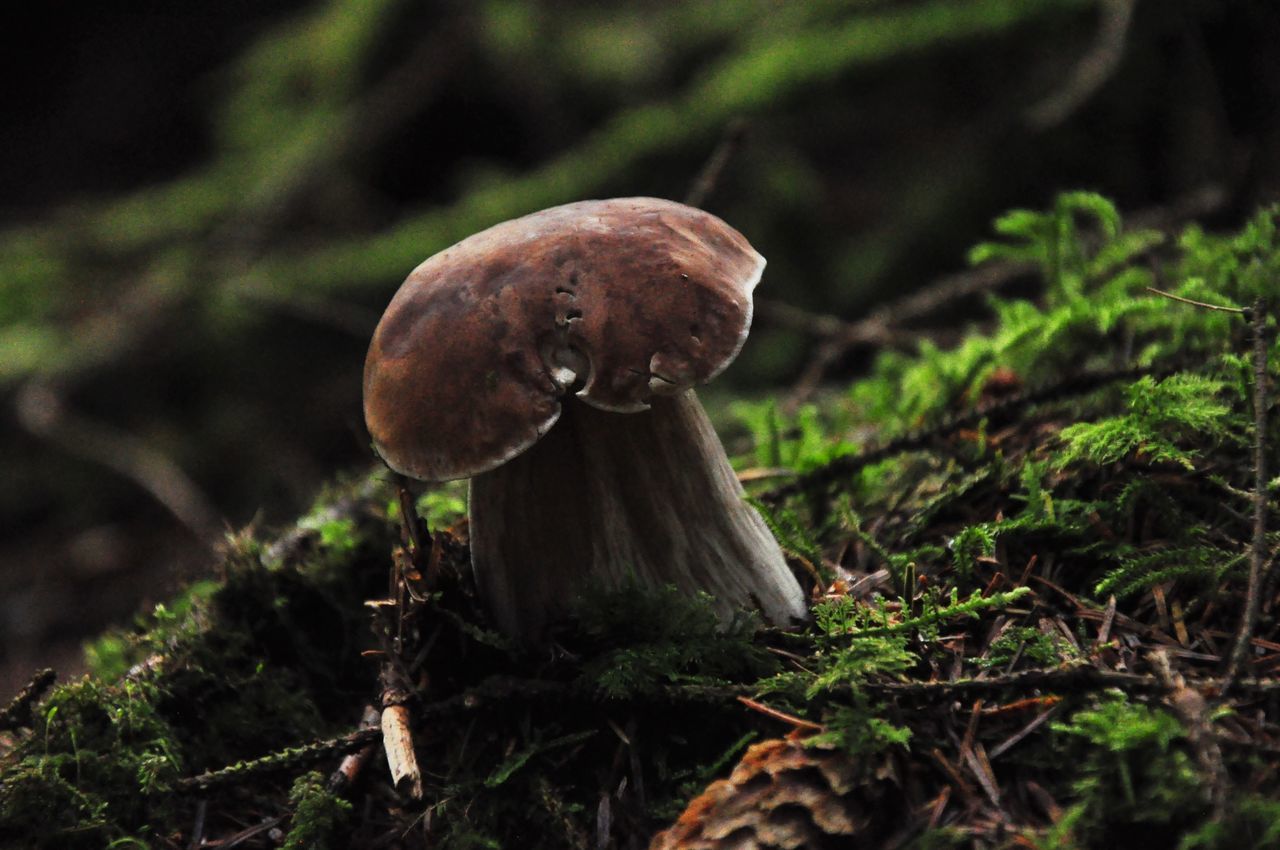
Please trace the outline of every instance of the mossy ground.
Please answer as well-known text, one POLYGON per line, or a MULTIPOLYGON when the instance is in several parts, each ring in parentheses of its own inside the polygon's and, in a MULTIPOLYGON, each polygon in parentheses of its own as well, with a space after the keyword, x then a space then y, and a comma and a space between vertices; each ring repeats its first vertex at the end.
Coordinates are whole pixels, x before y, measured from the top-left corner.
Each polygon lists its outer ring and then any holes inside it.
MULTIPOLYGON (((1219 682, 1239 619, 1254 530, 1253 375, 1248 324, 1237 315, 1176 303, 1145 291, 1154 284, 1184 297, 1240 308, 1280 289, 1277 210, 1262 211, 1237 234, 1131 232, 1105 199, 1075 192, 1045 212, 1016 211, 996 223, 1003 240, 978 249, 974 260, 1027 263, 1042 284, 1035 300, 991 300, 993 318, 953 348, 882 354, 868 378, 791 418, 769 403, 738 410, 755 443, 741 464, 790 470, 785 484, 756 483, 754 495, 815 598, 814 625, 794 633, 763 630, 749 617, 721 631, 704 602, 661 591, 590 592, 548 651, 518 651, 491 632, 467 579, 463 529, 437 535, 432 591, 371 631, 364 600, 384 597, 401 524, 395 490, 381 474, 335 486, 295 528, 269 542, 251 529, 230 540, 219 577, 90 648, 95 674, 56 686, 7 737, 0 759, 0 841, 15 847, 189 847, 195 834, 244 846, 639 847, 756 739, 784 734, 789 726, 734 699, 741 695, 822 726, 819 737, 898 790, 869 828, 879 841, 919 847, 1272 847, 1280 834, 1274 692, 1265 680, 1280 662, 1273 584, 1266 586, 1243 687, 1222 696, 1219 682), (378 757, 339 795, 326 787, 341 754, 369 739, 341 741, 379 694, 378 674, 390 646, 409 689, 426 799, 397 796, 378 757), (912 433, 902 451, 866 453, 912 433), (336 735, 333 745, 295 749, 336 735)), ((423 496, 418 511, 436 531, 459 519, 456 489, 423 496)), ((1274 414, 1261 443, 1276 471, 1280 429, 1274 414)), ((1274 477, 1263 487, 1270 528, 1277 528, 1274 477)), ((1265 537, 1268 557, 1280 541, 1274 530, 1265 537)), ((1280 358, 1270 337, 1271 376, 1280 358)))

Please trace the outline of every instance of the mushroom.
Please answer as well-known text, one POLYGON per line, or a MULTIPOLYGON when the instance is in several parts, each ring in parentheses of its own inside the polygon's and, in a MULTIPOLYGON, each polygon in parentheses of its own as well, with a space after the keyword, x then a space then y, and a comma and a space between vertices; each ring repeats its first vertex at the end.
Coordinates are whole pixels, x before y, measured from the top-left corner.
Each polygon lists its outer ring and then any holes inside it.
POLYGON ((769 622, 783 625, 807 615, 804 595, 766 524, 749 504, 692 386, 711 380, 733 360, 747 337, 752 311, 751 293, 766 263, 743 236, 713 215, 681 204, 647 197, 570 203, 493 226, 429 258, 414 270, 394 296, 374 334, 364 369, 364 412, 375 449, 393 470, 425 482, 469 477, 471 557, 478 589, 502 632, 535 642, 591 582, 616 589, 633 577, 642 584, 711 594, 723 620, 742 607, 758 607, 769 622))

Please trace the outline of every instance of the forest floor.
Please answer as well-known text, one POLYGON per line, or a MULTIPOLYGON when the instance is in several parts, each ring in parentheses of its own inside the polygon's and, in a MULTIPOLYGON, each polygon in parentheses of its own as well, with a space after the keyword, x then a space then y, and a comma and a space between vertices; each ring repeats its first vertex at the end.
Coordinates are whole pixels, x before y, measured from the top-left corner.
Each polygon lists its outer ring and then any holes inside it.
POLYGON ((249 528, 228 541, 217 580, 202 582, 89 649, 90 675, 56 684, 44 673, 0 717, 0 844, 19 847, 775 847, 1270 847, 1280 841, 1280 600, 1274 580, 1280 433, 1269 388, 1280 361, 1268 302, 1280 277, 1280 210, 1262 210, 1237 233, 1126 228, 1111 203, 1093 194, 1067 193, 1049 211, 1013 211, 996 222, 999 239, 974 249, 974 262, 1037 281, 1036 299, 990 297, 992 318, 944 350, 928 343, 880 354, 870 374, 839 393, 734 405, 745 431, 735 463, 813 601, 811 625, 768 629, 748 615, 723 628, 706 601, 661 589, 589 587, 547 649, 519 648, 492 630, 469 575, 463 493, 456 484, 409 497, 383 472, 332 486, 294 527, 273 537, 249 528), (397 752, 395 782, 381 750, 397 752))

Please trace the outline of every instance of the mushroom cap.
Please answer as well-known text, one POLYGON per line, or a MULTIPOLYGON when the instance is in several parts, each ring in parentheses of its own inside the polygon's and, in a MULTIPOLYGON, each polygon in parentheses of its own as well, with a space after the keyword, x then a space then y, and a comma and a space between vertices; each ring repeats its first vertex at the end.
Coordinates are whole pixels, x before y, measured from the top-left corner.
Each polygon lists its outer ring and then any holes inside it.
POLYGON ((493 469, 532 446, 559 418, 561 398, 571 391, 588 404, 607 411, 632 412, 646 409, 652 394, 671 395, 712 379, 733 360, 747 337, 752 313, 751 295, 766 262, 738 232, 713 215, 679 203, 653 198, 625 198, 566 204, 495 225, 427 259, 410 274, 391 301, 374 334, 364 368, 364 411, 375 448, 392 469, 417 479, 435 481, 472 476, 493 469))

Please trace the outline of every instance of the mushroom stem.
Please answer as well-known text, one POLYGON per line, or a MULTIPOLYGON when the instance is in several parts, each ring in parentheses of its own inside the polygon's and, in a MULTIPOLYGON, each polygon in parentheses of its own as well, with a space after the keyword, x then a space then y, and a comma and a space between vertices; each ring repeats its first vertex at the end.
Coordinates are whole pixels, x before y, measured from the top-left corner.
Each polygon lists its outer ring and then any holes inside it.
POLYGON ((537 640, 590 582, 617 589, 632 575, 644 586, 672 585, 689 594, 704 591, 715 597, 717 610, 724 620, 743 607, 758 607, 769 622, 781 625, 806 616, 805 598, 770 531, 744 495, 716 434, 692 389, 670 397, 653 397, 649 411, 627 414, 604 412, 572 398, 565 400, 559 420, 533 447, 502 466, 472 478, 470 494, 471 553, 478 585, 500 628, 509 635, 537 640))

